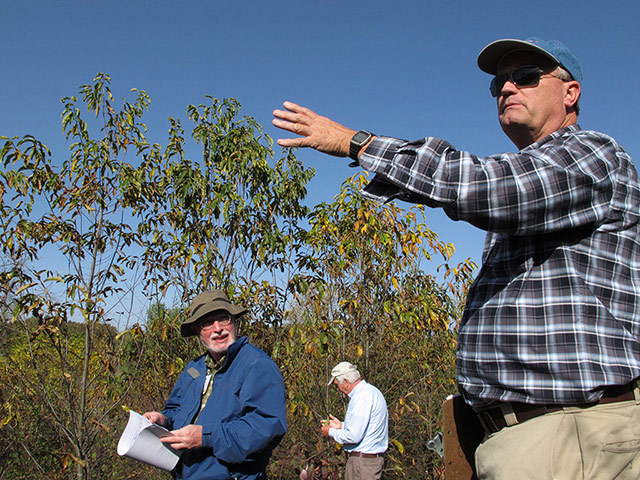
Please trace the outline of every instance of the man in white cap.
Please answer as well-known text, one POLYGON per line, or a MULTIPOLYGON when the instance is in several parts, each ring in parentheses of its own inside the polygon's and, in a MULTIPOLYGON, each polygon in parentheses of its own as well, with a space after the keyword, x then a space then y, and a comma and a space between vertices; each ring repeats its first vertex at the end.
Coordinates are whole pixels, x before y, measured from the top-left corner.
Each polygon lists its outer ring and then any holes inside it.
POLYGON ((451 219, 465 221, 487 231, 482 268, 470 290, 459 331, 456 370, 458 388, 483 425, 487 435, 474 454, 478 478, 510 479, 640 478, 640 396, 636 382, 640 374, 640 184, 632 159, 611 136, 581 128, 577 123, 583 73, 576 57, 559 40, 501 39, 486 46, 477 57, 480 69, 492 75, 489 92, 495 97, 500 125, 518 151, 482 157, 458 149, 444 140, 429 136, 412 142, 349 129, 290 101, 274 113, 273 125, 301 136, 277 141, 284 147, 310 147, 338 157, 349 156, 358 165, 375 175, 362 194, 382 202, 396 198, 443 209, 451 219))
POLYGON ((161 439, 176 450, 185 450, 173 472, 174 478, 188 480, 228 479, 241 480, 267 480, 266 468, 273 449, 278 445, 286 431, 285 387, 282 375, 278 367, 266 353, 249 343, 247 337, 237 337, 238 318, 247 313, 247 309, 232 303, 224 292, 216 290, 197 295, 189 306, 187 319, 181 325, 182 337, 197 335, 207 352, 187 365, 178 380, 162 412, 147 412, 143 415, 151 421, 172 429, 173 435, 161 439))
POLYGON ((348 457, 345 469, 345 480, 372 480, 381 478, 384 464, 384 455, 388 446, 388 414, 387 405, 384 397, 378 389, 361 378, 360 373, 355 366, 348 362, 341 362, 332 369, 331 378, 328 385, 334 384, 338 390, 350 398, 344 422, 331 415, 329 421, 321 424, 321 432, 323 436, 331 438, 342 445, 348 457))

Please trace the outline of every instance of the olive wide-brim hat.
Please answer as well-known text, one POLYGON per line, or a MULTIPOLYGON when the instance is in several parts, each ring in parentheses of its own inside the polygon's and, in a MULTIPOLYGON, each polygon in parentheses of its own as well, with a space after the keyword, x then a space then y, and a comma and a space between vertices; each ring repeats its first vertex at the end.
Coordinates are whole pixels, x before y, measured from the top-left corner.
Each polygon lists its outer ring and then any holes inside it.
POLYGON ((226 311, 235 318, 242 316, 248 312, 246 308, 233 304, 222 290, 214 290, 201 293, 195 297, 188 308, 187 313, 188 317, 181 325, 181 333, 183 337, 193 336, 196 333, 192 327, 196 322, 209 313, 220 310, 226 311))

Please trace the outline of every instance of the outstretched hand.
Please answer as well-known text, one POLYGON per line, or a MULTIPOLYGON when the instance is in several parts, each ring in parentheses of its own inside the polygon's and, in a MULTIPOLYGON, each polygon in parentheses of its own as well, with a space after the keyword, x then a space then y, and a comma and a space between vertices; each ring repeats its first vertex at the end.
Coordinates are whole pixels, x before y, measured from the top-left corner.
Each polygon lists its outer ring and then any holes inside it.
POLYGON ((318 114, 306 108, 287 101, 282 104, 286 110, 273 110, 274 118, 272 122, 274 126, 301 136, 297 138, 278 139, 277 144, 284 147, 309 147, 333 156, 344 157, 349 154, 350 141, 356 131, 342 125, 318 114))

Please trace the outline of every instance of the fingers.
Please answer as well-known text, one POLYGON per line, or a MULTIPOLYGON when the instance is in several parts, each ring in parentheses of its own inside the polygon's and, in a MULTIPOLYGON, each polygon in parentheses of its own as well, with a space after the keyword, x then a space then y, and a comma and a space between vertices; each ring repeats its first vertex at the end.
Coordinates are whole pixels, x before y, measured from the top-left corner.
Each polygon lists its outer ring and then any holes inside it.
POLYGON ((288 110, 274 110, 272 124, 277 127, 300 136, 299 138, 281 139, 277 140, 278 145, 285 147, 302 147, 309 146, 305 140, 312 132, 308 129, 309 123, 309 112, 314 113, 309 110, 290 102, 284 102, 283 106, 288 110))
POLYGON ((178 445, 183 443, 182 439, 175 435, 170 435, 172 436, 167 436, 160 438, 161 442, 167 444, 173 448, 177 449, 182 448, 178 446, 178 445))
POLYGON ((283 105, 286 109, 291 111, 294 112, 299 112, 310 111, 310 110, 306 108, 289 101, 285 101, 284 100, 283 105))
POLYGON ((330 155, 341 157, 348 156, 350 141, 356 131, 348 128, 326 117, 317 114, 309 109, 290 102, 284 102, 283 106, 287 110, 274 110, 273 114, 275 118, 271 121, 274 126, 293 133, 301 137, 295 138, 278 139, 277 144, 284 147, 309 147, 330 155))
POLYGON ((161 442, 169 444, 173 449, 188 449, 202 447, 202 426, 198 425, 187 425, 187 426, 171 432, 171 436, 161 438, 161 442))
POLYGON ((290 102, 284 102, 283 106, 288 110, 279 110, 277 109, 273 111, 274 119, 272 122, 275 126, 299 133, 294 130, 302 128, 304 125, 308 125, 312 112, 305 108, 299 106, 290 102))
MULTIPOLYGON (((298 137, 300 138, 282 139, 278 139, 277 144, 283 147, 293 148, 300 147, 304 147, 308 146, 305 141, 305 137, 298 137)), ((293 133, 297 133, 290 129, 286 128, 280 127, 286 130, 292 131, 293 133)))
POLYGON ((169 436, 161 438, 162 443, 168 444, 174 449, 179 450, 192 448, 196 448, 197 445, 188 438, 181 436, 169 436))
POLYGON ((304 118, 313 112, 303 107, 297 105, 290 102, 284 102, 283 106, 287 110, 279 110, 277 109, 273 111, 274 117, 291 122, 304 122, 304 118))
POLYGON ((165 416, 159 412, 146 412, 141 415, 152 423, 158 424, 163 426, 166 425, 166 420, 167 420, 165 416))
POLYGON ((284 116, 283 118, 291 120, 291 119, 295 119, 298 121, 304 121, 304 118, 311 117, 317 115, 313 111, 305 107, 300 106, 292 102, 287 101, 283 102, 283 106, 287 111, 275 110, 273 113, 278 112, 284 116))
POLYGON ((329 425, 331 428, 342 429, 342 422, 334 416, 330 415, 330 420, 329 425))

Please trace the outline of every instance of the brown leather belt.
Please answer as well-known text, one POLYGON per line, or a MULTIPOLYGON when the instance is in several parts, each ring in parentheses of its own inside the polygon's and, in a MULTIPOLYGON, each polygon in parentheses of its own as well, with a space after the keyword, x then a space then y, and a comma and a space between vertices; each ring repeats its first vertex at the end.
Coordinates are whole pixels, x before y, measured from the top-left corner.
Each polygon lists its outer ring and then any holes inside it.
POLYGON ((611 386, 606 388, 601 399, 595 403, 572 405, 544 405, 528 404, 516 402, 507 402, 493 406, 481 411, 475 412, 486 433, 489 435, 498 431, 505 427, 514 425, 548 413, 571 407, 586 408, 601 404, 614 403, 633 400, 635 399, 634 390, 636 387, 636 380, 625 385, 611 386))
POLYGON ((346 452, 349 457, 354 456, 354 457, 371 458, 383 457, 386 454, 382 453, 367 453, 357 452, 351 451, 353 452, 346 452))

